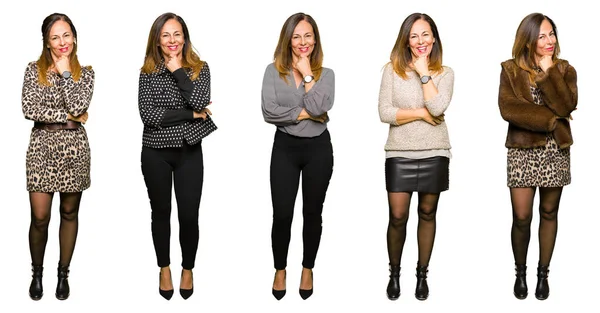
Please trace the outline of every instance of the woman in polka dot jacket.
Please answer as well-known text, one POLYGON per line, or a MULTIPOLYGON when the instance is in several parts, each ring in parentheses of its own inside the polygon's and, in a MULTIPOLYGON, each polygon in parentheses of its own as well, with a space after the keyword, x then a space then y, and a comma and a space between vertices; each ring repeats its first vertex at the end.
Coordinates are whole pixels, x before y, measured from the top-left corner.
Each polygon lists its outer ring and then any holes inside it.
POLYGON ((212 113, 206 108, 210 103, 210 75, 208 65, 194 52, 187 27, 183 19, 172 13, 165 13, 157 18, 151 28, 148 39, 145 61, 140 73, 138 101, 141 118, 144 124, 141 159, 141 166, 150 201, 152 213, 151 231, 159 268, 159 293, 168 300, 173 296, 173 287, 170 268, 170 233, 171 189, 174 180, 180 230, 179 237, 182 253, 182 268, 180 287, 180 294, 185 300, 193 294, 193 281, 192 270, 194 266, 199 237, 198 215, 203 183, 203 155, 201 145, 202 139, 218 128, 208 116, 212 113))

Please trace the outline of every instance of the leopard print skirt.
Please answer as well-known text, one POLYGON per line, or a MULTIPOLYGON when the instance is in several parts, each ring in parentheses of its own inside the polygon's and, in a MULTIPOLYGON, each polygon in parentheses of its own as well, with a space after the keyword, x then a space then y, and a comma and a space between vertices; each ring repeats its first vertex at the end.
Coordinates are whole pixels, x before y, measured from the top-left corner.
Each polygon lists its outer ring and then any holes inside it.
POLYGON ((519 148, 509 148, 507 154, 507 185, 512 188, 519 187, 563 187, 571 183, 570 162, 570 152, 569 148, 559 149, 557 143, 551 135, 546 136, 546 145, 541 147, 523 149, 519 148))
POLYGON ((32 192, 80 192, 90 187, 90 150, 86 130, 82 127, 75 130, 64 130, 50 131, 33 128, 30 137, 30 141, 26 156, 27 191, 32 192))

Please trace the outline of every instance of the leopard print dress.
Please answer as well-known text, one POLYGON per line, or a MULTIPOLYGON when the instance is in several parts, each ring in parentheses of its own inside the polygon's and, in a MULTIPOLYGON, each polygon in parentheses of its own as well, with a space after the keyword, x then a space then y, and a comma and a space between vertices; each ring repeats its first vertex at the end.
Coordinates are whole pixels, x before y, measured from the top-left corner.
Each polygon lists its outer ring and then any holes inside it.
MULTIPOLYGON (((507 154, 507 185, 512 188, 517 187, 562 187, 571 183, 570 163, 570 148, 559 149, 557 144, 551 133, 547 133, 545 146, 524 149, 520 148, 509 148, 507 154)), ((543 104, 540 89, 532 86, 531 91, 535 103, 539 105, 543 104)))
MULTIPOLYGON (((74 130, 48 130, 33 128, 30 135, 30 140, 26 155, 26 172, 27 182, 26 187, 29 192, 80 192, 90 187, 90 149, 86 132, 83 126, 74 130)), ((76 81, 72 78, 63 78, 57 74, 49 72, 47 78, 50 86, 41 85, 38 80, 38 70, 36 62, 30 62, 25 72, 22 95, 22 109, 26 119, 46 123, 66 123, 68 113, 77 116, 87 111, 92 97, 94 82, 94 71, 89 67, 82 67, 81 77, 76 81)))

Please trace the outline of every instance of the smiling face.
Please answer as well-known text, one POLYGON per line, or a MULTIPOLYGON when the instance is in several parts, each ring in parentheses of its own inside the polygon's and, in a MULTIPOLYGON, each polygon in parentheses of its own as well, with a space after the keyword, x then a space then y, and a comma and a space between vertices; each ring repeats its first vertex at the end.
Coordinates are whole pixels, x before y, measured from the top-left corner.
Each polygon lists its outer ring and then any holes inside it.
POLYGON ((540 26, 540 30, 538 38, 536 45, 536 51, 535 49, 536 56, 536 60, 543 56, 553 56, 555 51, 556 39, 555 32, 551 24, 548 20, 544 19, 540 26))
POLYGON ((311 24, 304 20, 301 20, 297 25, 294 30, 291 40, 292 51, 294 58, 298 58, 302 56, 310 57, 315 45, 315 36, 311 24))
POLYGON ((431 53, 432 47, 435 41, 431 28, 428 22, 422 19, 418 19, 420 20, 415 21, 411 28, 409 36, 409 47, 414 58, 422 57, 427 56, 431 53))
POLYGON ((184 36, 181 24, 175 19, 169 19, 164 25, 161 30, 160 35, 160 44, 161 50, 165 58, 171 55, 175 55, 177 56, 181 55, 185 41, 184 40, 184 36))
POLYGON ((57 20, 52 26, 49 33, 47 46, 54 58, 58 58, 62 56, 69 56, 73 50, 74 38, 70 25, 66 22, 62 20, 57 20))

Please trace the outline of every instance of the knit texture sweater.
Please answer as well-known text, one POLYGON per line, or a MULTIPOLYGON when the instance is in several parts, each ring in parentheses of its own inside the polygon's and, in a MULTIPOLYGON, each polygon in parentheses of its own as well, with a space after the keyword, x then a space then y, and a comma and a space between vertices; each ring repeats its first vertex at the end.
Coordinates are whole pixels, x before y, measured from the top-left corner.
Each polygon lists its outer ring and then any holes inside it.
POLYGON ((443 114, 448 107, 452 98, 454 78, 453 70, 449 67, 444 66, 442 72, 431 77, 438 90, 438 94, 428 101, 424 99, 422 84, 417 72, 409 72, 406 81, 394 72, 392 64, 388 63, 385 67, 381 82, 378 107, 381 121, 390 124, 389 133, 385 147, 385 151, 409 151, 451 149, 447 127, 445 121, 438 125, 434 126, 422 120, 416 120, 399 126, 396 120, 396 113, 398 109, 406 109, 427 108, 431 115, 436 116, 443 114))

